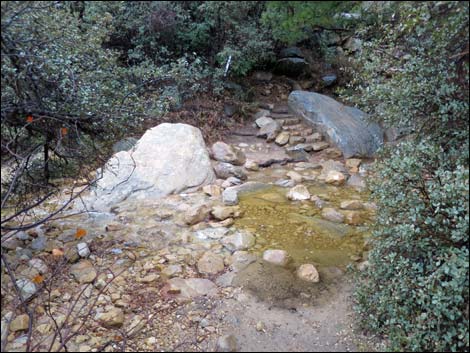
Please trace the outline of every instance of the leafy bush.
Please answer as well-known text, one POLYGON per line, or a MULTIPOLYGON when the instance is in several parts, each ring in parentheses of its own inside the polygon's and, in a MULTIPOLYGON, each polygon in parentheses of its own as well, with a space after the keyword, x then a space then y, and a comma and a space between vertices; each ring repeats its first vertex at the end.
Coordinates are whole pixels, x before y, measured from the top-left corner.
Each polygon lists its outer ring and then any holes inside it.
POLYGON ((468 280, 469 172, 469 135, 467 118, 469 109, 468 70, 468 3, 460 2, 421 3, 399 2, 380 5, 379 12, 394 15, 373 17, 369 10, 368 26, 359 31, 364 40, 364 47, 357 60, 349 99, 368 111, 372 117, 388 127, 398 128, 408 134, 408 140, 383 150, 375 169, 376 174, 371 182, 372 194, 378 205, 378 213, 369 260, 370 266, 357 290, 357 311, 361 314, 363 327, 388 336, 391 350, 434 351, 469 351, 469 284, 468 280))

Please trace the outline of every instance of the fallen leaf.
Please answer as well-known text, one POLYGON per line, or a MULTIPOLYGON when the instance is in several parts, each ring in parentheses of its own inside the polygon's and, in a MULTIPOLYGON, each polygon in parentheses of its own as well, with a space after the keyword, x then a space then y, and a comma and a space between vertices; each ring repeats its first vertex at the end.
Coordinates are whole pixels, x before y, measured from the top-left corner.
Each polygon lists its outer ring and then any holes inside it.
POLYGON ((39 274, 35 276, 32 280, 35 284, 39 284, 43 282, 44 281, 44 277, 41 275, 39 274))
POLYGON ((78 239, 79 239, 85 236, 87 233, 85 229, 78 228, 76 232, 75 238, 78 239))
POLYGON ((28 123, 32 123, 34 119, 33 120, 33 116, 29 115, 26 120, 28 123))
POLYGON ((61 136, 63 137, 68 133, 68 129, 66 127, 62 127, 61 130, 61 136))

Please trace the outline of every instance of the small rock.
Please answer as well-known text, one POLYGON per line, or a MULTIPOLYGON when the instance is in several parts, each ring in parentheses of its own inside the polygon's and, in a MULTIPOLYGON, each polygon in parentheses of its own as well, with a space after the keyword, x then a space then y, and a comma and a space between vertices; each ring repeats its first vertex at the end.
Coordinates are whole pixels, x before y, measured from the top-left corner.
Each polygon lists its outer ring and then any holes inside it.
POLYGON ((225 179, 229 178, 230 177, 235 177, 242 180, 246 180, 247 176, 245 172, 242 167, 232 165, 232 164, 224 162, 219 162, 214 165, 214 170, 218 178, 225 179))
POLYGON ((289 140, 289 144, 292 145, 293 145, 305 142, 305 137, 299 136, 290 136, 289 140))
POLYGON ((87 258, 90 254, 90 250, 87 244, 88 243, 83 242, 77 244, 77 249, 79 256, 83 258, 87 258))
POLYGON ((203 192, 208 195, 214 197, 218 197, 221 195, 222 191, 221 187, 217 185, 213 184, 209 185, 207 185, 202 188, 203 192))
POLYGON ((238 198, 238 192, 237 190, 230 187, 223 191, 222 196, 223 203, 226 205, 237 205, 239 201, 238 198))
POLYGON ((343 173, 336 171, 332 170, 330 171, 329 171, 326 177, 325 181, 327 184, 331 184, 337 186, 343 185, 345 183, 346 179, 345 175, 343 173))
POLYGON ((143 283, 151 283, 156 281, 159 277, 157 274, 153 273, 138 279, 138 282, 143 283))
POLYGON ((13 320, 12 320, 9 327, 12 332, 27 330, 29 327, 29 317, 27 314, 23 314, 18 316, 13 320))
POLYGON ((214 206, 211 211, 212 216, 218 220, 222 221, 228 218, 235 218, 240 216, 240 211, 239 207, 233 206, 214 206))
POLYGON ((313 143, 322 141, 323 137, 320 133, 316 132, 309 136, 306 136, 305 142, 309 143, 313 143))
POLYGON ((342 223, 344 220, 345 216, 341 213, 332 208, 324 208, 322 211, 322 216, 323 218, 332 222, 338 223, 342 223))
POLYGON ((360 176, 356 174, 354 174, 348 179, 347 184, 347 185, 353 188, 358 191, 364 191, 367 187, 363 177, 360 176))
POLYGON ((289 261, 289 256, 287 252, 284 250, 270 249, 263 252, 263 260, 272 264, 280 266, 286 266, 289 261))
POLYGON ((308 190, 304 185, 300 184, 296 186, 295 185, 292 189, 291 188, 287 194, 287 198, 294 201, 302 200, 306 200, 310 199, 311 196, 308 190))
POLYGON ((185 213, 184 220, 186 224, 191 225, 201 222, 208 216, 210 212, 210 208, 206 205, 197 205, 188 209, 185 213))
POLYGON ((47 240, 45 236, 44 235, 40 235, 37 238, 33 239, 32 243, 31 241, 31 249, 35 250, 36 251, 42 251, 46 248, 47 242, 47 240))
POLYGON ((292 179, 282 179, 277 181, 276 180, 275 185, 277 185, 283 187, 292 187, 296 184, 295 183, 292 179))
POLYGON ((20 290, 20 292, 24 300, 26 300, 36 293, 37 289, 34 283, 27 279, 19 279, 15 281, 17 286, 20 290))
POLYGON ((240 230, 235 233, 231 235, 226 237, 222 240, 222 244, 231 251, 242 250, 246 250, 252 247, 255 243, 255 239, 253 235, 247 231, 243 230, 240 230))
POLYGON ((345 219, 345 223, 347 224, 356 226, 364 223, 364 220, 360 212, 354 211, 344 211, 345 219))
POLYGON ((314 265, 310 264, 303 264, 298 268, 297 273, 297 277, 302 280, 313 283, 318 283, 320 280, 319 274, 317 270, 314 265))
POLYGON ((275 121, 271 118, 266 116, 261 116, 263 117, 257 118, 255 122, 258 127, 261 128, 275 121))
POLYGON ((215 274, 224 270, 224 263, 223 258, 219 255, 217 255, 209 251, 205 253, 202 256, 199 260, 197 264, 198 270, 200 273, 209 274, 215 274))
POLYGON ((312 144, 313 148, 313 152, 314 150, 315 152, 323 150, 329 147, 329 143, 325 141, 320 141, 312 144))
POLYGON ((167 278, 172 278, 182 273, 183 272, 182 267, 181 265, 177 264, 172 264, 174 265, 170 265, 163 270, 162 270, 161 274, 167 278))
POLYGON ((275 143, 281 146, 282 146, 288 143, 290 138, 290 133, 285 131, 284 131, 280 133, 276 136, 275 143))
POLYGON ((228 178, 224 181, 223 181, 221 185, 223 188, 227 188, 232 186, 239 185, 243 183, 239 178, 233 176, 228 178))
POLYGON ((217 351, 220 352, 236 352, 238 348, 238 347, 237 341, 234 335, 227 335, 219 337, 219 338, 217 342, 217 351))
POLYGON ((296 183, 301 183, 303 180, 303 176, 298 173, 294 171, 290 171, 285 175, 294 181, 296 183))
POLYGON ((368 260, 362 262, 357 265, 357 269, 362 272, 366 270, 370 265, 370 264, 368 260))
POLYGON ((270 111, 266 109, 262 109, 260 110, 255 114, 254 119, 256 120, 262 117, 265 117, 269 115, 270 113, 270 111))
POLYGON ((364 208, 364 205, 361 201, 357 200, 345 200, 347 201, 342 201, 340 205, 340 208, 346 210, 360 210, 364 208))
POLYGON ((332 147, 324 150, 324 152, 327 158, 334 159, 342 157, 343 154, 341 150, 337 148, 332 147))
POLYGON ((321 78, 323 83, 325 87, 328 87, 332 85, 336 82, 337 78, 338 77, 334 74, 329 74, 327 75, 326 75, 321 78))
POLYGON ((242 165, 245 163, 246 159, 245 155, 242 151, 237 149, 232 146, 225 143, 220 140, 212 145, 211 151, 214 159, 219 161, 224 162, 230 163, 236 165, 242 165))
POLYGON ((262 321, 258 321, 256 325, 256 330, 259 332, 263 332, 265 329, 265 325, 262 321))
POLYGON ((257 171, 261 168, 259 168, 259 164, 255 161, 251 160, 247 160, 244 165, 244 168, 251 171, 257 171))
POLYGON ((88 260, 81 260, 81 261, 71 266, 70 271, 70 272, 75 278, 78 282, 82 284, 85 283, 91 283, 95 278, 97 274, 96 270, 94 268, 92 263, 88 260))
POLYGON ((268 143, 269 142, 274 141, 277 136, 281 131, 281 127, 279 123, 275 121, 273 121, 261 127, 256 136, 262 138, 266 138, 268 143))
POLYGON ((104 327, 113 328, 120 327, 123 325, 124 321, 124 313, 121 308, 114 307, 105 312, 99 313, 95 316, 95 319, 99 321, 104 327))
POLYGON ((316 207, 320 209, 322 209, 326 204, 326 202, 320 198, 320 197, 316 195, 312 195, 311 200, 312 201, 314 202, 316 207))
POLYGON ((358 172, 360 166, 362 162, 362 160, 357 158, 348 158, 350 159, 346 159, 345 164, 346 166, 350 171, 355 173, 358 172))
POLYGON ((35 269, 42 274, 48 273, 49 269, 48 267, 43 260, 35 258, 32 259, 28 261, 30 262, 28 262, 31 267, 35 269))

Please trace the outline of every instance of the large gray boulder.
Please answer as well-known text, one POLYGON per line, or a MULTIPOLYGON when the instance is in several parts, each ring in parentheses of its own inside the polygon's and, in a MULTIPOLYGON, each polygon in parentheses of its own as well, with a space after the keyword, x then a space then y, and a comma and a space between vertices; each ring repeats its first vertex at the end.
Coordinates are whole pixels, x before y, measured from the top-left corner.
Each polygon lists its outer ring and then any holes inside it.
POLYGON ((141 198, 158 198, 174 193, 193 191, 203 185, 212 184, 215 180, 215 176, 203 138, 199 129, 186 124, 174 124, 164 123, 146 131, 135 147, 129 151, 122 151, 115 154, 99 172, 102 177, 98 182, 92 196, 91 207, 96 210, 106 211, 114 205, 130 197, 141 198))
POLYGON ((293 91, 289 96, 288 100, 289 110, 295 114, 301 116, 317 128, 341 149, 345 158, 349 158, 354 156, 361 157, 371 157, 383 143, 383 132, 379 125, 368 121, 366 114, 357 108, 349 107, 342 104, 327 96, 312 92, 302 91, 293 91))

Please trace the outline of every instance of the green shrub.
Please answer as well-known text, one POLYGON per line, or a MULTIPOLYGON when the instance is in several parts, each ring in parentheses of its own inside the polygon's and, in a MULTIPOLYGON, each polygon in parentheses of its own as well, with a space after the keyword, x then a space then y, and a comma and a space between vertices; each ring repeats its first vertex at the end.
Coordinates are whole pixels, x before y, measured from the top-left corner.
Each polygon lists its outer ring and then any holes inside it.
POLYGON ((358 32, 364 41, 362 51, 355 60, 353 78, 347 98, 369 112, 370 116, 388 127, 400 129, 408 134, 407 140, 387 148, 380 154, 371 183, 372 195, 379 207, 373 237, 373 247, 370 253, 370 266, 364 274, 356 292, 357 306, 364 327, 388 337, 391 350, 418 351, 469 351, 469 345, 469 264, 468 240, 469 212, 469 138, 468 123, 469 103, 468 80, 468 28, 468 2, 399 2, 383 4, 378 8, 379 14, 390 14, 373 18, 373 11, 369 10, 367 26, 358 32))

